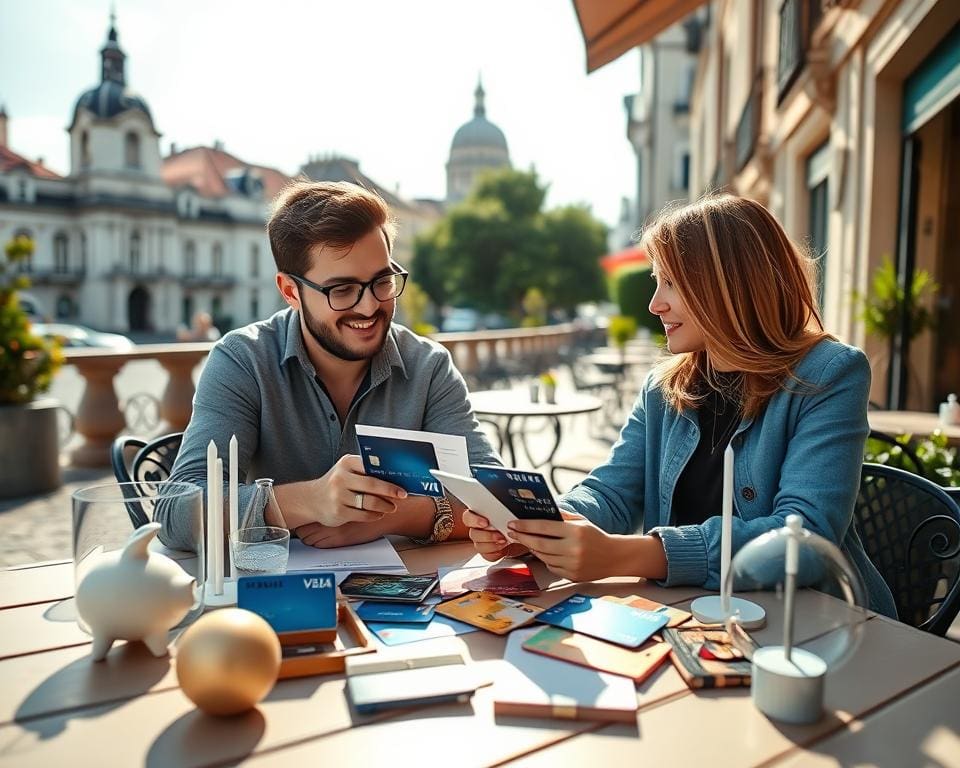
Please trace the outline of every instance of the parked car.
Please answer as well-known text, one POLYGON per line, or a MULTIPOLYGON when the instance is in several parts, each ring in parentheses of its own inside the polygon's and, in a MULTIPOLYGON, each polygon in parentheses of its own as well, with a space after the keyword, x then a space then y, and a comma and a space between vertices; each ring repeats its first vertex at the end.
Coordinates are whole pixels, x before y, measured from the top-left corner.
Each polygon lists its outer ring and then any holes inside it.
POLYGON ((100 332, 83 326, 59 323, 32 323, 32 329, 35 334, 48 338, 58 338, 63 346, 68 347, 105 348, 120 351, 128 350, 134 348, 134 342, 127 337, 119 334, 100 332))
POLYGON ((477 310, 470 308, 459 308, 455 307, 448 310, 442 319, 440 329, 443 332, 468 332, 480 329, 481 325, 481 315, 477 310))
POLYGON ((31 322, 43 322, 47 317, 47 313, 45 312, 41 303, 36 297, 29 293, 24 291, 18 291, 16 296, 21 307, 31 322))

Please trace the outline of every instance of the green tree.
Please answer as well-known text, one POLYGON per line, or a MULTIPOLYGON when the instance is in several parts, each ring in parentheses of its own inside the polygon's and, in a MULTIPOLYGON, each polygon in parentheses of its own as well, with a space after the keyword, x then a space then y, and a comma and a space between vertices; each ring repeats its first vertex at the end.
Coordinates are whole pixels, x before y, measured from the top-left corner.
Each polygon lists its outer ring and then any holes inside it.
POLYGON ((642 269, 628 271, 620 275, 613 283, 613 299, 619 306, 622 314, 634 318, 639 326, 648 328, 651 332, 659 333, 663 330, 661 321, 655 315, 651 314, 648 308, 656 289, 656 284, 651 275, 649 267, 642 269))
POLYGON ((453 208, 439 224, 416 240, 411 272, 430 297, 437 305, 459 305, 522 316, 522 299, 532 287, 541 291, 550 308, 572 309, 578 302, 601 298, 605 294, 597 260, 604 251, 605 228, 583 208, 573 207, 542 213, 546 190, 538 181, 535 173, 504 169, 484 174, 466 201, 453 208))

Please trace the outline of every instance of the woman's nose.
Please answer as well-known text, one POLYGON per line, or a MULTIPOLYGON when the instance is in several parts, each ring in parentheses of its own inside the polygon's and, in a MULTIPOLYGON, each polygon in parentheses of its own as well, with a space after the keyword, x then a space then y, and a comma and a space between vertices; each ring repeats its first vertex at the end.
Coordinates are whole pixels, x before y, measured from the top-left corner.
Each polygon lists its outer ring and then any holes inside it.
POLYGON ((668 309, 668 305, 664 300, 661 294, 661 288, 658 286, 648 306, 648 310, 653 314, 658 315, 663 313, 668 309))

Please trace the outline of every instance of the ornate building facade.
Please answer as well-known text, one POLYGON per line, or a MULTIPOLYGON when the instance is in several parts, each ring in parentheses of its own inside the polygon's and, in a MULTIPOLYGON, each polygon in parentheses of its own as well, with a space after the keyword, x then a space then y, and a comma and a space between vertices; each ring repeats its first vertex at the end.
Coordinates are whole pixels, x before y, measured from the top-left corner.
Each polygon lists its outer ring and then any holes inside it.
POLYGON ((36 254, 20 266, 32 281, 31 291, 51 317, 109 330, 170 334, 199 310, 209 311, 220 326, 231 327, 265 316, 280 305, 273 283, 274 268, 264 227, 268 201, 289 178, 274 169, 249 164, 225 152, 221 146, 192 148, 161 159, 158 131, 147 102, 127 86, 124 56, 114 20, 101 52, 101 82, 79 96, 69 124, 70 172, 65 177, 16 153, 7 143, 7 113, 0 113, 0 242, 22 233, 36 240, 36 254))

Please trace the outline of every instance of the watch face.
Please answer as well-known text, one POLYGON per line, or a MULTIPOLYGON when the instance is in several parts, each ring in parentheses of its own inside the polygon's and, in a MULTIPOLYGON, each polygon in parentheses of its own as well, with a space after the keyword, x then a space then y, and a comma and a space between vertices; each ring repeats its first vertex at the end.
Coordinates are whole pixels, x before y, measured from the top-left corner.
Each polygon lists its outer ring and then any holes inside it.
POLYGON ((454 527, 453 518, 451 514, 444 514, 439 516, 435 522, 433 536, 433 541, 443 541, 447 539, 453 531, 454 527))

